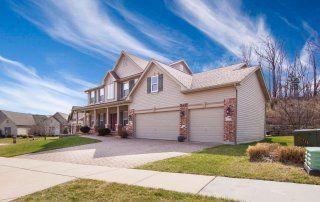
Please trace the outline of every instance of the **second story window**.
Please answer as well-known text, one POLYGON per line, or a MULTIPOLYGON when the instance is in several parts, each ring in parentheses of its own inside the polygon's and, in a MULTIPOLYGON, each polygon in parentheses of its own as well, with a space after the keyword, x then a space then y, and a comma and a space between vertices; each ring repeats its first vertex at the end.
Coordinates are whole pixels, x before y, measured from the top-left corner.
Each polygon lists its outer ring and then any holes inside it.
POLYGON ((107 98, 110 99, 114 99, 114 83, 112 83, 108 85, 108 94, 107 98))
POLYGON ((104 88, 100 88, 102 89, 99 89, 99 102, 103 102, 104 100, 104 88))
POLYGON ((151 92, 158 92, 158 75, 156 76, 152 76, 151 79, 151 92))
POLYGON ((126 97, 129 93, 129 82, 124 82, 126 83, 122 83, 122 97, 126 97))
POLYGON ((95 91, 91 91, 90 94, 90 104, 93 104, 95 101, 95 91))

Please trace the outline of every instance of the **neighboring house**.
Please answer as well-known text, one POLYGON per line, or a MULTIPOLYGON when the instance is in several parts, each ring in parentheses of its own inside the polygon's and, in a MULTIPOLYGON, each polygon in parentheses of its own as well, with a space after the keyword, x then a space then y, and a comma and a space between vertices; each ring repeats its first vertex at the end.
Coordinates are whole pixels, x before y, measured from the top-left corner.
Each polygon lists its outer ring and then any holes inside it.
POLYGON ((0 127, 1 135, 5 136, 26 135, 30 134, 30 131, 33 129, 44 120, 48 117, 41 115, 35 115, 24 113, 12 112, 10 111, 0 110, 0 127))
POLYGON ((43 123, 44 129, 45 127, 46 134, 51 135, 57 135, 64 134, 65 130, 68 134, 70 129, 68 121, 68 114, 60 113, 62 112, 58 112, 53 115, 47 118, 43 123))
POLYGON ((260 140, 264 138, 265 128, 265 104, 270 99, 260 66, 250 67, 242 63, 193 74, 186 62, 182 60, 169 64, 164 64, 155 60, 147 61, 126 52, 121 52, 120 56, 112 70, 105 75, 101 85, 85 91, 88 96, 88 105, 72 109, 74 114, 84 113, 84 125, 88 125, 94 129, 107 127, 114 131, 119 131, 122 126, 126 126, 130 134, 138 138, 176 140, 179 135, 185 136, 188 141, 226 143, 240 143, 260 140))
POLYGON ((68 118, 68 120, 71 130, 71 134, 75 134, 79 132, 80 131, 80 127, 83 126, 84 126, 84 113, 78 112, 80 113, 75 113, 75 109, 79 108, 79 106, 73 106, 70 115, 68 118))

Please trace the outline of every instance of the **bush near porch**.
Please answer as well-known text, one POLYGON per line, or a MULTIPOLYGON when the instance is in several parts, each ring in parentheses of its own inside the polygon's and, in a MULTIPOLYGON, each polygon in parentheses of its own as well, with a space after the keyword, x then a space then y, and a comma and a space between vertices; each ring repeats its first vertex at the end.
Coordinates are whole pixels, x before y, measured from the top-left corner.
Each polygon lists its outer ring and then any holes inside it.
MULTIPOLYGON (((287 165, 280 162, 250 162, 249 158, 246 153, 247 148, 251 145, 255 145, 258 143, 253 143, 249 144, 229 145, 223 145, 203 150, 203 151, 193 153, 189 155, 171 158, 151 163, 138 167, 138 169, 144 169, 162 171, 168 172, 187 173, 206 175, 221 176, 240 178, 245 178, 265 180, 279 181, 320 185, 320 177, 310 176, 305 172, 302 166, 292 165, 287 165)), ((279 137, 269 137, 264 140, 264 142, 274 143, 278 143, 282 145, 291 146, 293 145, 293 136, 283 136, 279 137)))

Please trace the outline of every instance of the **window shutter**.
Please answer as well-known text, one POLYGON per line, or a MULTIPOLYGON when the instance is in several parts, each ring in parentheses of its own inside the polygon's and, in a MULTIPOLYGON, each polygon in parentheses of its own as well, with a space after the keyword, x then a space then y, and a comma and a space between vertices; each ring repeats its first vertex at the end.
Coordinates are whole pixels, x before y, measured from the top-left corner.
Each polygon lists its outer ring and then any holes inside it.
POLYGON ((130 93, 134 85, 134 80, 130 80, 129 83, 129 91, 130 93))
POLYGON ((160 74, 158 77, 158 91, 163 91, 163 74, 160 74))
POLYGON ((147 80, 147 93, 151 93, 151 77, 148 77, 147 80))

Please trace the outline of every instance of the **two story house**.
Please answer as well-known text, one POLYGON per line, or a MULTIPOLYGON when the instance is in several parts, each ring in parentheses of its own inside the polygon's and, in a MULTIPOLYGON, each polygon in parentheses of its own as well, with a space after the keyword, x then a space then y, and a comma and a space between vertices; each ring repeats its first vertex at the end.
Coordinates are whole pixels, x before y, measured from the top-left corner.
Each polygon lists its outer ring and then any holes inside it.
POLYGON ((86 106, 73 108, 73 113, 84 113, 84 125, 88 125, 94 129, 107 127, 116 132, 125 126, 130 134, 137 138, 176 140, 178 136, 184 136, 188 141, 226 143, 238 143, 256 141, 264 138, 265 128, 265 104, 270 99, 260 66, 250 67, 242 63, 194 74, 183 59, 167 65, 155 60, 147 61, 126 52, 121 52, 120 56, 112 70, 107 73, 99 86, 85 91, 88 96, 88 102, 86 106))

